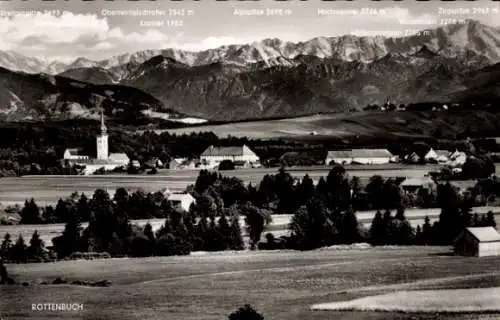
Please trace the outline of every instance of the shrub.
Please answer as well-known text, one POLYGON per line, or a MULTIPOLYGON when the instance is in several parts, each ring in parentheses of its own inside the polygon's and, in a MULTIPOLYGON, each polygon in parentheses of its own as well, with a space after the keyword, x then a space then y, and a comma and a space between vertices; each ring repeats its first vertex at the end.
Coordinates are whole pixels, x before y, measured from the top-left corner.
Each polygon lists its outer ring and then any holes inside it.
POLYGON ((234 163, 230 160, 224 160, 219 164, 218 169, 219 170, 234 170, 235 168, 235 167, 234 163))
POLYGON ((231 320, 264 320, 264 317, 260 314, 251 306, 247 304, 244 307, 240 308, 236 311, 229 315, 228 319, 231 320))

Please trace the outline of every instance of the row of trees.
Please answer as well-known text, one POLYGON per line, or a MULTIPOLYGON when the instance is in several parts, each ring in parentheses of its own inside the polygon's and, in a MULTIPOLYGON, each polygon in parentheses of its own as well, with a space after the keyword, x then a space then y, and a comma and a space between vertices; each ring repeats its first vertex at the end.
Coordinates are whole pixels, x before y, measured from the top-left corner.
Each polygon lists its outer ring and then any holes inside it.
MULTIPOLYGON (((113 256, 129 255, 133 256, 186 254, 193 250, 213 251, 230 249, 239 250, 244 247, 239 217, 244 217, 251 247, 256 247, 266 226, 271 222, 271 213, 289 213, 294 215, 290 224, 291 236, 280 239, 286 247, 306 250, 334 244, 346 244, 367 241, 375 245, 394 244, 451 244, 458 233, 467 226, 496 226, 492 212, 482 217, 470 213, 475 203, 473 198, 460 196, 449 183, 438 185, 434 201, 442 210, 439 220, 431 226, 429 219, 421 228, 413 229, 404 215, 405 202, 396 180, 373 177, 366 188, 368 198, 378 210, 373 220, 370 230, 364 230, 359 224, 355 213, 360 200, 361 193, 342 167, 337 165, 316 186, 307 175, 302 181, 297 181, 285 170, 265 177, 258 188, 244 186, 239 179, 224 177, 216 173, 201 171, 195 185, 190 188, 197 201, 188 212, 179 211, 160 193, 146 195, 140 192, 130 194, 123 188, 118 189, 112 200, 106 191, 97 189, 91 199, 75 194, 66 200, 61 200, 53 211, 45 209, 41 215, 34 201, 28 201, 22 210, 22 223, 39 223, 41 219, 66 223, 64 233, 53 241, 58 257, 65 257, 74 252, 108 252, 113 256), (131 218, 156 217, 165 219, 161 228, 154 233, 151 224, 142 229, 129 223, 131 218), (90 222, 85 230, 80 226, 83 221, 90 222), (397 212, 392 217, 391 211, 397 212)), ((482 185, 485 192, 496 194, 496 180, 482 185)))

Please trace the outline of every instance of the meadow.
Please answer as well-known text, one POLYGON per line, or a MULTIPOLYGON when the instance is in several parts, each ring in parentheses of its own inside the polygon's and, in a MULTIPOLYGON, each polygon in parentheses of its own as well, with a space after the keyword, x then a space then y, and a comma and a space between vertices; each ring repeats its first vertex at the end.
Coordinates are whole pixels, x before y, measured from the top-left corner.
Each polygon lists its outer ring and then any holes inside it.
MULTIPOLYGON (((113 193, 119 186, 134 191, 140 188, 146 192, 156 192, 167 188, 174 192, 182 192, 189 185, 194 184, 199 173, 199 170, 161 170, 155 175, 107 175, 85 176, 30 176, 1 178, 2 187, 0 191, 0 203, 4 205, 22 204, 26 199, 33 198, 41 205, 55 204, 59 198, 64 198, 75 192, 91 195, 98 188, 106 189, 113 193)), ((363 179, 368 179, 374 175, 380 175, 386 177, 422 177, 437 166, 404 166, 397 164, 389 164, 391 165, 355 166, 346 167, 348 172, 351 176, 357 176, 363 179)), ((226 176, 239 178, 246 184, 258 185, 266 174, 274 174, 278 172, 278 168, 260 168, 256 169, 245 169, 226 171, 220 173, 226 176)), ((287 169, 295 178, 301 178, 307 173, 314 181, 326 176, 331 168, 327 166, 320 166, 316 167, 304 167, 287 169)))
POLYGON ((455 289, 475 287, 492 287, 500 285, 499 257, 469 258, 449 255, 450 247, 385 247, 375 248, 358 246, 348 249, 325 248, 313 251, 301 252, 290 251, 193 253, 189 256, 133 259, 118 259, 14 265, 7 265, 10 274, 18 281, 34 282, 51 281, 57 277, 63 277, 69 281, 80 280, 98 281, 106 279, 112 281, 112 286, 104 288, 58 285, 1 286, 0 315, 9 320, 26 319, 118 319, 122 320, 143 319, 193 319, 216 320, 227 319, 227 315, 243 304, 250 303, 265 316, 265 320, 381 319, 493 319, 499 315, 416 313, 329 311, 312 311, 310 306, 319 303, 343 301, 405 290, 422 290, 455 289), (31 311, 31 303, 84 303, 84 312, 41 312, 31 311))

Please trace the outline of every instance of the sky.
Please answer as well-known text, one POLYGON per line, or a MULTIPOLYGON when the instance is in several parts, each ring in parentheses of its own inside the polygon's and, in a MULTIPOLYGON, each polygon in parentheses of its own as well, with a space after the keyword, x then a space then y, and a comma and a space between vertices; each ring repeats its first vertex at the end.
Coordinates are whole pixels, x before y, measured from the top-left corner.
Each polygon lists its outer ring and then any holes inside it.
POLYGON ((464 19, 474 19, 491 26, 500 27, 499 3, 488 0, 479 0, 470 2, 414 1, 328 1, 314 0, 304 1, 292 0, 281 2, 271 0, 249 1, 244 2, 233 0, 223 2, 214 0, 184 1, 159 0, 155 1, 98 0, 90 1, 74 0, 45 2, 40 0, 12 1, 0 1, 0 51, 11 51, 43 59, 69 62, 79 57, 95 60, 105 59, 115 55, 151 49, 173 48, 196 51, 217 47, 223 45, 249 43, 267 38, 278 38, 282 40, 297 42, 321 36, 337 36, 346 34, 369 35, 398 35, 411 33, 420 29, 435 28, 456 19, 458 23, 464 19))

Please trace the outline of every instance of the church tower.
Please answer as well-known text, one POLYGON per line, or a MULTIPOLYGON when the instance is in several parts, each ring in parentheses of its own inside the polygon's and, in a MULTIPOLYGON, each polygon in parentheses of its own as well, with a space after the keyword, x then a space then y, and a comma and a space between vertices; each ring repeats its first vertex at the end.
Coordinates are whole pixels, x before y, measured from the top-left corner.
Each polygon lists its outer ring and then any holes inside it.
POLYGON ((102 110, 101 112, 101 132, 99 136, 97 136, 97 159, 100 160, 108 160, 108 140, 107 129, 104 122, 104 116, 102 110))

